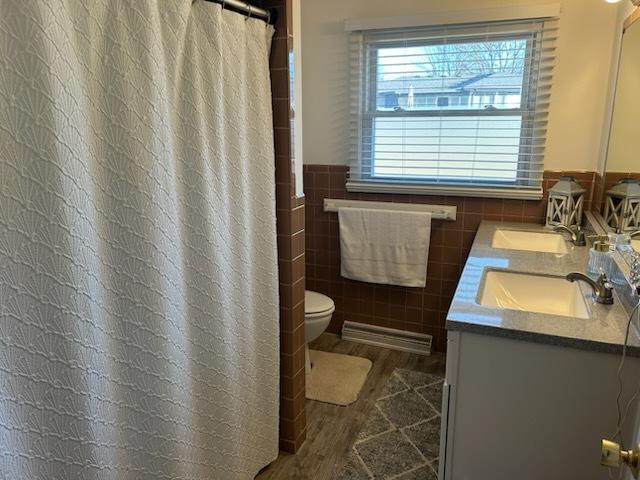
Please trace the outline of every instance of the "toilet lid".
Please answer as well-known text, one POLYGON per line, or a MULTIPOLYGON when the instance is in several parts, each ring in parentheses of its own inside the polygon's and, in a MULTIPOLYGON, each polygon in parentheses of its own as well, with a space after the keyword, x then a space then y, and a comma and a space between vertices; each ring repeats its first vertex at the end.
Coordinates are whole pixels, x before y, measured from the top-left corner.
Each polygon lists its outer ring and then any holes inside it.
POLYGON ((311 314, 323 312, 330 310, 334 307, 334 303, 332 299, 324 295, 317 292, 309 291, 305 291, 305 314, 311 314))

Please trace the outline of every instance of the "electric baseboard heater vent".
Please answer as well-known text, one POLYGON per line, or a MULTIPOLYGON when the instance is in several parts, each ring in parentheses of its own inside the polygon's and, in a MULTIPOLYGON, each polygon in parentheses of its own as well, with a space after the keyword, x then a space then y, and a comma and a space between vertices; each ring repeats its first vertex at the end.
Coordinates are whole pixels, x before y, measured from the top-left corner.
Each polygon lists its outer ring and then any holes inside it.
POLYGON ((383 327, 369 325, 357 322, 345 321, 342 330, 342 338, 346 340, 398 350, 423 355, 431 355, 432 336, 383 327))

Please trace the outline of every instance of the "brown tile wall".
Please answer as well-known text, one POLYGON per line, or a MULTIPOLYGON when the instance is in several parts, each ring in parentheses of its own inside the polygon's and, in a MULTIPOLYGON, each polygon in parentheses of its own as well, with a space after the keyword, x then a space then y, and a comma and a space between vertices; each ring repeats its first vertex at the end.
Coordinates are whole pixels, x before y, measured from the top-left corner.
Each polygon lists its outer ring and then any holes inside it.
POLYGON ((284 0, 265 0, 255 3, 265 8, 274 8, 278 14, 270 61, 272 88, 276 161, 276 196, 280 297, 281 378, 280 393, 280 449, 293 454, 298 450, 306 438, 304 345, 305 341, 304 320, 305 266, 305 198, 295 196, 295 181, 293 169, 293 121, 292 98, 290 90, 292 71, 289 71, 289 52, 292 47, 293 33, 291 27, 291 2, 284 0))
MULTIPOLYGON (((348 167, 323 165, 304 165, 304 185, 307 202, 306 233, 306 268, 307 288, 326 294, 335 301, 336 309, 328 331, 338 334, 345 320, 429 334, 434 337, 436 351, 444 351, 446 343, 445 318, 462 270, 481 220, 538 223, 544 223, 547 197, 539 201, 510 200, 433 196, 349 193, 345 188, 348 167), (427 284, 425 289, 370 284, 350 280, 340 277, 340 258, 337 214, 323 212, 323 198, 343 198, 364 200, 456 205, 458 209, 457 221, 433 221, 428 263, 427 284)), ((588 191, 585 196, 587 209, 589 209, 595 176, 593 172, 545 172, 544 190, 552 186, 561 174, 574 175, 588 191)))

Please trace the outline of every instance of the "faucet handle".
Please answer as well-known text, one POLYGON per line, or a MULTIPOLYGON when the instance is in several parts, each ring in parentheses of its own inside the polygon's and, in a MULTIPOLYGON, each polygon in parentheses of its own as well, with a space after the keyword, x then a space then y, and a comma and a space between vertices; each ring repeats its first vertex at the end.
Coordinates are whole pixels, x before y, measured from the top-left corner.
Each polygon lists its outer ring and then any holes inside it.
POLYGON ((598 290, 596 294, 598 298, 598 303, 606 304, 607 305, 613 304, 613 291, 614 289, 607 276, 604 272, 598 278, 597 282, 598 290))
POLYGON ((575 236, 574 245, 579 246, 586 246, 586 237, 584 232, 580 226, 578 226, 575 232, 575 236))
POLYGON ((611 285, 607 276, 605 273, 601 273, 598 277, 597 281, 598 285, 604 286, 609 285, 611 285))
POLYGON ((576 246, 586 246, 586 237, 580 225, 572 226, 568 226, 563 224, 559 224, 554 227, 554 231, 565 231, 570 233, 572 243, 576 246))

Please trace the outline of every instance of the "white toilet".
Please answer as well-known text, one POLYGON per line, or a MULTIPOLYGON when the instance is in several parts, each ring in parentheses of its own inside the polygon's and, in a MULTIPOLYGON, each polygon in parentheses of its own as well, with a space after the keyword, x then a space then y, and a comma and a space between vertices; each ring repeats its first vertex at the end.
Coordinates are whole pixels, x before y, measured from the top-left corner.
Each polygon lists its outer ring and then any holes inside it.
POLYGON ((311 365, 308 344, 322 334, 326 329, 331 321, 332 315, 335 310, 335 305, 333 300, 325 295, 311 291, 305 291, 305 322, 306 350, 306 373, 309 374, 311 370, 311 365))

